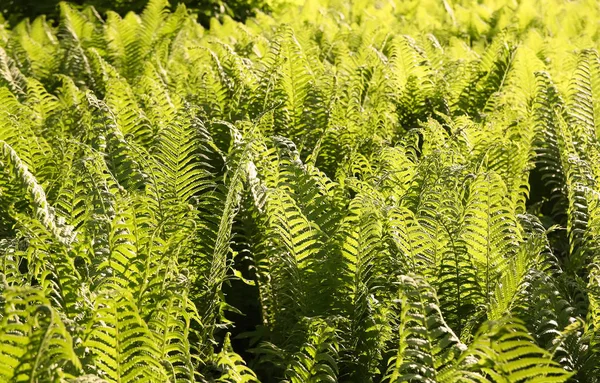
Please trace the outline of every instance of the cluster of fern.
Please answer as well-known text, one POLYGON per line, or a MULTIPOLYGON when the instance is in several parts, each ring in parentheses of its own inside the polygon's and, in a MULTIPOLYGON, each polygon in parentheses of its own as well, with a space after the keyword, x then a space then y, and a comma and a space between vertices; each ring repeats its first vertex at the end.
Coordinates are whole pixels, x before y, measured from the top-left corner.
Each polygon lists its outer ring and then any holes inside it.
POLYGON ((168 0, 150 0, 142 14, 100 14, 90 7, 81 12, 62 2, 60 24, 52 27, 42 17, 0 29, 0 382, 429 382, 600 382, 600 54, 600 6, 595 0, 453 0, 309 0, 302 4, 290 3, 271 15, 260 14, 243 24, 227 19, 203 29, 182 5, 169 11, 168 0))

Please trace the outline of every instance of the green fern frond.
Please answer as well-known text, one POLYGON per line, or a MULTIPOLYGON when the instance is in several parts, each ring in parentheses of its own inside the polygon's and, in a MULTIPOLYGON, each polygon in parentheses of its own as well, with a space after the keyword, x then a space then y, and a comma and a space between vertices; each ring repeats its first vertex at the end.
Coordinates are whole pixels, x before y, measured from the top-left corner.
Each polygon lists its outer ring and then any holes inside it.
POLYGON ((39 17, 32 21, 27 29, 23 23, 16 27, 14 31, 18 38, 20 47, 26 55, 31 74, 44 82, 49 81, 58 68, 57 51, 59 44, 53 33, 51 26, 46 21, 45 17, 39 17))
MULTIPOLYGON (((596 121, 598 113, 598 92, 600 92, 598 75, 600 74, 599 60, 598 53, 592 50, 585 50, 581 52, 578 65, 572 77, 569 91, 570 91, 569 115, 572 122, 574 139, 579 143, 584 144, 591 140, 592 142, 596 141, 596 121)), ((581 150, 580 155, 585 156, 585 151, 581 150)))
POLYGON ((385 275, 387 262, 391 257, 385 250, 383 239, 383 222, 382 215, 369 195, 362 194, 355 197, 351 202, 349 208, 350 213, 341 223, 340 231, 341 265, 341 288, 343 293, 340 297, 341 301, 337 305, 341 306, 349 319, 348 339, 343 339, 350 344, 344 346, 347 352, 352 350, 355 355, 351 358, 352 372, 353 379, 370 379, 379 372, 378 368, 382 357, 381 332, 385 332, 385 323, 382 327, 377 325, 378 311, 387 299, 391 299, 389 290, 379 291, 378 287, 390 284, 393 275, 385 275))
POLYGON ((221 289, 221 285, 224 281, 229 270, 229 255, 231 251, 230 244, 232 240, 232 228, 234 219, 239 209, 244 188, 243 182, 246 177, 245 173, 248 159, 248 153, 244 151, 240 154, 240 158, 235 158, 238 162, 227 165, 235 167, 227 177, 226 181, 227 191, 220 214, 218 225, 214 239, 213 247, 208 254, 210 265, 205 286, 208 291, 207 298, 210 302, 207 306, 207 316, 213 315, 219 302, 218 296, 221 289))
POLYGON ((550 354, 536 345, 524 326, 517 320, 509 317, 497 322, 486 322, 480 329, 473 342, 462 356, 463 364, 468 370, 479 371, 487 375, 493 382, 516 381, 541 382, 566 382, 571 375, 558 364, 552 360, 550 354))
POLYGON ((338 371, 336 360, 338 356, 338 351, 339 347, 336 338, 335 329, 322 320, 316 319, 311 319, 308 331, 308 339, 303 345, 301 350, 292 355, 292 362, 286 367, 286 377, 289 379, 283 381, 291 383, 336 382, 338 371))
POLYGON ((34 208, 36 216, 45 227, 55 236, 58 241, 67 245, 71 243, 75 240, 75 234, 70 226, 66 225, 55 217, 55 211, 48 203, 45 192, 34 176, 29 171, 26 165, 20 159, 16 152, 5 141, 0 141, 0 152, 3 165, 8 169, 8 173, 16 180, 27 193, 30 201, 34 208))
POLYGON ((72 76, 76 83, 80 85, 89 83, 95 86, 92 75, 91 63, 86 50, 90 48, 101 48, 103 43, 98 34, 99 26, 92 20, 88 19, 84 13, 79 12, 65 2, 60 2, 61 20, 59 34, 63 57, 60 63, 60 71, 65 74, 72 76))
POLYGON ((152 317, 148 322, 148 327, 155 337, 157 344, 158 351, 169 378, 174 381, 189 382, 195 382, 194 362, 192 354, 192 348, 189 340, 191 333, 191 327, 194 321, 199 321, 199 315, 187 296, 180 297, 173 294, 170 297, 158 303, 157 307, 153 309, 152 317))
POLYGON ((567 205, 565 185, 566 183, 564 171, 562 168, 560 151, 561 139, 558 133, 558 122, 555 109, 556 107, 560 108, 564 103, 560 95, 551 80, 548 74, 544 72, 535 73, 538 81, 538 90, 535 103, 536 123, 536 138, 534 142, 535 150, 537 154, 536 162, 537 167, 541 173, 542 181, 549 192, 549 198, 552 203, 552 213, 560 223, 567 205))
POLYGON ((227 332, 223 345, 222 351, 218 354, 217 353, 215 362, 222 371, 222 374, 215 380, 218 382, 231 383, 259 382, 254 372, 245 365, 243 359, 236 353, 232 349, 230 341, 230 334, 227 332))
POLYGON ((140 150, 136 150, 136 148, 125 139, 124 134, 119 128, 116 118, 108 106, 89 93, 87 99, 91 113, 91 117, 90 126, 104 139, 99 144, 106 147, 103 148, 106 154, 106 160, 108 168, 112 175, 116 180, 119 186, 130 192, 135 192, 145 187, 145 182, 148 177, 141 169, 141 161, 140 150))
POLYGON ((13 93, 21 99, 24 99, 27 91, 27 83, 26 78, 20 71, 17 65, 10 58, 2 47, 0 47, 0 74, 2 77, 2 85, 6 85, 13 93))
POLYGON ((4 307, 0 329, 1 340, 0 347, 0 356, 3 361, 0 371, 0 376, 9 381, 19 382, 32 381, 55 381, 61 376, 73 376, 81 371, 82 365, 74 350, 74 342, 61 319, 59 313, 51 307, 42 290, 30 287, 9 287, 2 290, 2 298, 4 307))
POLYGON ((110 381, 131 382, 143 381, 141 382, 167 381, 167 373, 162 363, 162 358, 155 339, 140 315, 131 295, 128 291, 115 286, 111 288, 107 283, 97 294, 94 298, 95 316, 94 320, 90 322, 83 340, 83 346, 88 349, 94 364, 86 368, 86 372, 91 372, 110 381))
POLYGON ((452 378, 454 361, 466 348, 450 328, 446 325, 437 302, 435 290, 420 277, 411 275, 412 276, 401 276, 398 282, 399 288, 398 306, 400 311, 398 321, 398 335, 399 341, 397 354, 388 361, 389 366, 385 380, 391 382, 416 381, 425 382, 447 381, 452 378))
POLYGON ((390 235, 399 253, 398 255, 400 259, 399 266, 401 265, 412 273, 420 273, 424 275, 430 275, 437 265, 431 254, 433 245, 431 238, 426 231, 417 220, 414 215, 410 210, 403 208, 391 209, 387 214, 390 235))
POLYGON ((508 260, 514 257, 514 250, 520 241, 516 228, 516 218, 509 202, 505 197, 507 193, 506 188, 500 177, 492 172, 477 177, 470 185, 470 192, 465 209, 462 238, 465 243, 470 258, 476 267, 480 286, 488 304, 498 276, 502 274, 508 260))
POLYGON ((475 118, 481 119, 485 114, 486 110, 494 110, 488 103, 493 101, 493 94, 501 90, 506 80, 508 73, 511 69, 514 57, 515 48, 510 46, 501 36, 493 40, 493 44, 487 48, 486 52, 478 63, 477 68, 468 84, 462 91, 457 102, 457 107, 459 111, 475 118))

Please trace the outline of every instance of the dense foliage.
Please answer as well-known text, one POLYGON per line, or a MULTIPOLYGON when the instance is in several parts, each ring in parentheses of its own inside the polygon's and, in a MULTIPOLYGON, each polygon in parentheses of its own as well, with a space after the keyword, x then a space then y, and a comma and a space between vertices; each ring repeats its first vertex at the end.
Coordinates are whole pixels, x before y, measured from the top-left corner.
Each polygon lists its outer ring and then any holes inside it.
POLYGON ((90 8, 80 12, 63 3, 57 28, 40 18, 0 30, 0 381, 37 382, 600 382, 600 106, 599 5, 596 1, 472 0, 356 1, 312 0, 240 23, 227 18, 205 30, 182 6, 167 12, 167 0, 151 0, 141 15, 108 12, 104 20, 90 8))
MULTIPOLYGON (((196 13, 200 23, 207 26, 210 21, 211 17, 221 18, 226 15, 243 22, 248 17, 254 15, 256 10, 267 11, 277 6, 283 0, 168 0, 172 7, 182 4, 196 13)), ((43 15, 50 21, 58 21, 60 17, 59 6, 60 0, 0 0, 0 17, 4 17, 9 23, 14 25, 26 17, 32 20, 39 16, 43 15)), ((69 0, 69 3, 77 7, 92 6, 102 16, 108 11, 114 11, 123 16, 130 12, 141 12, 149 0, 69 0)))

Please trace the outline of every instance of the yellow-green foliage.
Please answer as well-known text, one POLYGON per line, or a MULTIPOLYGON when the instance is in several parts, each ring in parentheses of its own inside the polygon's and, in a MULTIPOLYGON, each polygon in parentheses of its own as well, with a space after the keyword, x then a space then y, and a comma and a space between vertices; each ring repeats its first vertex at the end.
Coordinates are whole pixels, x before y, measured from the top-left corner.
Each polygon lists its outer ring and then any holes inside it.
POLYGON ((600 382, 600 54, 600 6, 597 1, 535 0, 272 1, 273 14, 260 14, 242 24, 226 18, 204 30, 184 6, 169 10, 167 0, 150 0, 142 14, 99 14, 92 8, 78 10, 63 2, 57 27, 40 18, 0 30, 0 382, 65 382, 600 382))

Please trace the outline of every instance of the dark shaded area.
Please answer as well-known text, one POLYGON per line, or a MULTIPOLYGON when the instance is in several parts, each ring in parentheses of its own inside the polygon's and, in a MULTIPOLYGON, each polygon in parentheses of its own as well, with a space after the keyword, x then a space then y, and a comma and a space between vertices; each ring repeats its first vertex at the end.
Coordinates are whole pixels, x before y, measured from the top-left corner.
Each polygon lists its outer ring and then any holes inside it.
MULTIPOLYGON (((255 358, 250 349, 256 346, 248 335, 252 333, 263 323, 258 286, 250 286, 240 279, 232 278, 221 286, 227 303, 240 312, 230 311, 226 313, 227 319, 231 321, 232 327, 226 330, 231 333, 231 344, 233 348, 246 362, 255 358)), ((252 251, 248 243, 248 217, 242 215, 235 218, 232 229, 233 235, 231 246, 235 256, 233 260, 235 268, 239 270, 243 278, 253 281, 257 281, 255 262, 252 251)))
MULTIPOLYGON (((540 163, 536 163, 536 166, 529 172, 529 181, 530 191, 526 206, 529 212, 538 217, 547 230, 554 225, 559 225, 566 228, 567 222, 568 206, 564 206, 564 201, 559 200, 556 193, 553 193, 551 184, 550 187, 544 179, 544 172, 540 163)), ((547 234, 553 252, 562 262, 569 256, 569 240, 565 230, 553 230, 547 234)))
MULTIPOLYGON (((208 27, 212 17, 222 18, 227 15, 238 21, 244 21, 249 17, 253 16, 257 9, 268 11, 268 4, 263 0, 169 0, 172 10, 181 2, 198 14, 198 20, 204 27, 208 27)), ((8 21, 10 26, 16 26, 24 17, 32 20, 41 15, 47 15, 47 19, 57 22, 60 16, 58 4, 61 0, 0 0, 0 11, 4 19, 8 21)), ((109 9, 116 12, 123 16, 130 11, 141 13, 149 0, 74 0, 69 2, 77 7, 92 6, 103 16, 109 9)))

